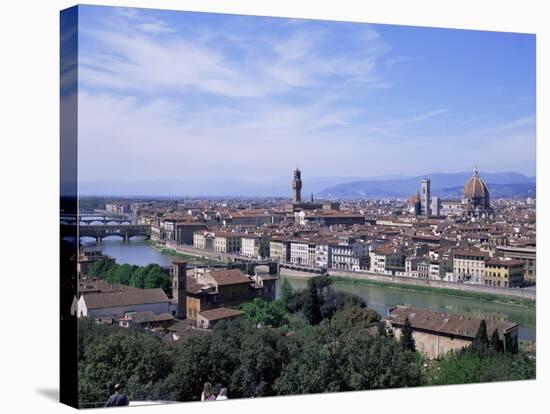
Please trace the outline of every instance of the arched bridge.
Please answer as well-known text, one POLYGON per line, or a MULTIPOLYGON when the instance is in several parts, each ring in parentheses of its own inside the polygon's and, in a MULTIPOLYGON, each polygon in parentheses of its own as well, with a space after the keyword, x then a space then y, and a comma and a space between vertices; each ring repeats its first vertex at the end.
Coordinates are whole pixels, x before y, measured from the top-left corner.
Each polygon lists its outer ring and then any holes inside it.
POLYGON ((240 269, 246 273, 254 273, 255 268, 258 266, 267 266, 269 270, 269 274, 274 275, 279 274, 279 263, 275 261, 271 260, 263 260, 247 258, 239 257, 233 258, 233 266, 240 269))
MULTIPOLYGON (((124 224, 104 224, 99 225, 78 225, 78 237, 88 237, 95 238, 98 244, 104 238, 110 236, 120 236, 124 241, 128 241, 132 237, 139 236, 149 238, 151 233, 150 225, 124 224)), ((65 224, 61 223, 61 233, 63 238, 66 235, 75 235, 75 225, 65 224)))
POLYGON ((126 217, 122 217, 117 215, 107 215, 89 214, 85 215, 81 214, 77 217, 74 215, 61 215, 60 220, 61 224, 73 225, 77 223, 77 218, 79 223, 79 224, 90 225, 93 223, 100 223, 104 225, 111 224, 131 224, 131 219, 126 217))

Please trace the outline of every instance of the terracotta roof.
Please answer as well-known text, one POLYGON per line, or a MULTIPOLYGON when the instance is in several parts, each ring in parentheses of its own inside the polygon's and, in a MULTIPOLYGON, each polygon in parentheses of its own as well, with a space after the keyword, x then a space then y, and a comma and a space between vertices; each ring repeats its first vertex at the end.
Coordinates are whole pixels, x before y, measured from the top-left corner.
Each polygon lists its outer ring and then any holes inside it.
MULTIPOLYGON (((198 284, 194 277, 188 276, 186 278, 186 292, 189 293, 193 294, 197 294, 201 293, 203 286, 204 285, 198 284)), ((177 298, 173 298, 176 299, 177 301, 177 298)))
POLYGON ((156 314, 151 311, 147 311, 145 312, 139 312, 127 315, 132 322, 139 323, 155 322, 170 321, 175 318, 169 313, 156 314))
POLYGON ((489 260, 484 264, 491 266, 509 266, 524 265, 526 262, 522 260, 514 259, 493 258, 489 260))
POLYGON ((220 285, 228 285, 235 284, 250 283, 249 278, 242 273, 239 269, 225 269, 223 270, 218 270, 209 272, 210 276, 220 285))
POLYGON ((239 310, 221 307, 200 312, 199 315, 210 321, 223 319, 233 317, 244 315, 244 312, 239 310))
POLYGON ((485 197, 489 197, 489 192, 483 180, 479 176, 478 172, 476 168, 472 176, 465 185, 463 191, 463 198, 485 197))
MULTIPOLYGON (((405 319, 408 318, 413 328, 421 329, 436 332, 443 334, 474 338, 481 322, 481 319, 465 316, 433 311, 428 309, 399 306, 390 310, 390 319, 393 325, 401 326, 405 323, 405 319)), ((486 319, 488 336, 491 336, 494 330, 497 328, 500 336, 518 327, 517 323, 502 321, 487 321, 486 319)))
POLYGON ((84 296, 87 309, 97 309, 122 306, 137 305, 159 303, 168 303, 169 300, 163 290, 159 288, 155 288, 153 289, 134 289, 118 292, 108 292, 89 294, 84 296))
POLYGON ((378 248, 373 249, 373 252, 377 254, 391 255, 400 253, 399 251, 394 245, 390 244, 386 244, 386 245, 379 246, 378 248))
POLYGON ((486 252, 477 250, 457 250, 454 252, 454 256, 469 256, 483 258, 488 258, 490 253, 486 252))

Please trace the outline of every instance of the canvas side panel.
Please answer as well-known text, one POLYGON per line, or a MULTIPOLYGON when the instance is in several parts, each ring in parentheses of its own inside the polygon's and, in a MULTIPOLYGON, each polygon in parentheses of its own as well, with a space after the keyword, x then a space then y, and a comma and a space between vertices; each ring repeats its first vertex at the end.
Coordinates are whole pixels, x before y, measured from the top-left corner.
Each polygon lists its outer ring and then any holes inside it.
POLYGON ((77 320, 76 313, 72 311, 74 302, 77 296, 78 283, 77 278, 78 231, 77 156, 77 89, 78 47, 78 5, 60 12, 60 17, 60 402, 74 407, 78 407, 78 349, 77 320))

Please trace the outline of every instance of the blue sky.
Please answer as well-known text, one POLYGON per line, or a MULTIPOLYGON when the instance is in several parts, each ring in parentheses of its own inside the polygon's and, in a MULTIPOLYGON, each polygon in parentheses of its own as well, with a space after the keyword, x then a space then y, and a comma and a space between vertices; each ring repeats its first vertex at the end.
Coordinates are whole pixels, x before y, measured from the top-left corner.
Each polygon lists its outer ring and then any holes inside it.
POLYGON ((308 177, 364 177, 470 171, 476 163, 482 171, 513 171, 535 175, 535 35, 290 19, 93 6, 79 6, 79 181, 108 181, 210 178, 231 178, 257 182, 289 176, 297 164, 308 177))

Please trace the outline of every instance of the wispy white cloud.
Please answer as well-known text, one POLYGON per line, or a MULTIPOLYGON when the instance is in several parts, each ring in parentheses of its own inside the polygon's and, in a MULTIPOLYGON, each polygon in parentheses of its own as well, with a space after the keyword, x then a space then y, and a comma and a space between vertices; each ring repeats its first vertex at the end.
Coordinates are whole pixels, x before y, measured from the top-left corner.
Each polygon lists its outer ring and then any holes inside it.
POLYGON ((144 22, 137 25, 138 29, 146 33, 151 33, 155 34, 164 33, 172 33, 176 31, 163 21, 155 21, 153 22, 144 22))
POLYGON ((452 109, 449 108, 443 108, 439 109, 433 110, 423 113, 422 113, 412 117, 396 121, 398 123, 404 124, 405 123, 411 123, 423 121, 429 119, 433 117, 447 113, 452 109))
POLYGON ((309 87, 328 77, 333 77, 378 86, 388 86, 387 82, 381 81, 375 74, 378 59, 388 51, 387 47, 378 37, 373 29, 368 29, 354 50, 343 50, 327 55, 323 50, 327 35, 322 30, 307 30, 298 25, 295 29, 276 37, 258 34, 253 41, 222 33, 213 34, 211 30, 205 35, 190 40, 163 21, 143 16, 139 13, 121 9, 117 15, 100 27, 83 27, 83 34, 99 45, 98 50, 82 59, 81 83, 86 86, 99 86, 116 89, 153 91, 161 89, 171 89, 175 91, 186 91, 190 88, 220 96, 237 97, 258 97, 285 92, 301 87, 309 87), (170 37, 157 41, 156 34, 171 33, 170 37), (122 17, 126 18, 119 24, 115 21, 122 17), (223 44, 229 46, 224 51, 223 44))
MULTIPOLYGON (((391 47, 373 26, 348 24, 322 25, 301 21, 242 17, 221 19, 222 24, 200 24, 185 18, 159 19, 165 14, 125 8, 103 14, 101 19, 83 21, 81 26, 82 44, 79 62, 79 148, 81 152, 79 172, 84 181, 107 180, 121 171, 125 178, 192 177, 198 173, 245 178, 282 175, 299 163, 312 175, 372 175, 379 172, 425 173, 414 168, 424 168, 426 148, 433 154, 431 169, 460 168, 461 158, 457 149, 463 147, 463 139, 473 139, 478 154, 493 154, 497 136, 507 151, 524 151, 522 157, 528 160, 531 148, 521 147, 521 139, 528 139, 523 129, 534 123, 534 117, 516 120, 487 128, 484 140, 477 137, 484 132, 478 129, 475 136, 444 127, 461 113, 460 103, 446 97, 427 97, 421 106, 414 106, 404 92, 396 88, 381 94, 381 88, 403 87, 403 78, 390 68, 419 59, 413 56, 393 55, 391 47)), ((511 162, 511 154, 501 153, 498 162, 511 162)), ((478 123, 473 118, 467 125, 473 129, 478 123)))

